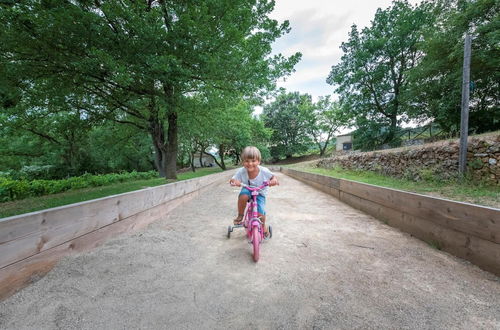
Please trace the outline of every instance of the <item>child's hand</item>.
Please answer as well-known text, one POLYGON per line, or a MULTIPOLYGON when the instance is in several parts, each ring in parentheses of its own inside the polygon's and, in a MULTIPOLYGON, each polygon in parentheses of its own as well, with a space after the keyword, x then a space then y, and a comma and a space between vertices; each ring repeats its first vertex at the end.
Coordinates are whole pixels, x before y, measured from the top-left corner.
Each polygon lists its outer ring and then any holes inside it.
POLYGON ((230 183, 231 186, 239 186, 237 187, 241 186, 241 182, 239 180, 235 179, 231 179, 229 183, 230 183))
POLYGON ((276 177, 273 177, 269 182, 269 186, 274 186, 279 185, 279 183, 276 177))

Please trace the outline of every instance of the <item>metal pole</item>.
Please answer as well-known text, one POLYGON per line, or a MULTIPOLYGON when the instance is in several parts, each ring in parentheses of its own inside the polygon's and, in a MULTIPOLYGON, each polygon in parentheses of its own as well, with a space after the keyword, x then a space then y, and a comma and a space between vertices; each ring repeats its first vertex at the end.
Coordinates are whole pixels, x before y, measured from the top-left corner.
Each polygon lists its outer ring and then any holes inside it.
POLYGON ((461 113, 460 141, 459 164, 459 174, 462 178, 466 172, 467 154, 468 125, 469 114, 470 76, 471 48, 471 38, 469 34, 465 35, 464 51, 463 74, 462 94, 461 113))

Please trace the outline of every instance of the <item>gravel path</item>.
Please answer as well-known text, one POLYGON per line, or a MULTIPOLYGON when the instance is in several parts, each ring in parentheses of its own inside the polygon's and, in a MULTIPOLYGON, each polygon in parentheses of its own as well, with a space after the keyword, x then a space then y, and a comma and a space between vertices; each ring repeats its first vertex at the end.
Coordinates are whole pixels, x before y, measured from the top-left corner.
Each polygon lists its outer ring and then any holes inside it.
POLYGON ((426 244, 291 178, 278 174, 282 185, 270 190, 267 207, 269 222, 273 225, 274 237, 262 246, 260 262, 254 263, 251 258, 251 246, 246 242, 243 230, 235 231, 230 239, 226 239, 227 226, 234 215, 238 189, 221 185, 176 209, 168 217, 151 225, 146 230, 118 237, 90 252, 65 258, 52 271, 35 283, 0 303, 0 329, 7 329, 119 329, 142 328, 189 329, 310 329, 355 328, 428 329, 447 328, 470 329, 500 329, 500 279, 464 261, 430 247, 426 244))

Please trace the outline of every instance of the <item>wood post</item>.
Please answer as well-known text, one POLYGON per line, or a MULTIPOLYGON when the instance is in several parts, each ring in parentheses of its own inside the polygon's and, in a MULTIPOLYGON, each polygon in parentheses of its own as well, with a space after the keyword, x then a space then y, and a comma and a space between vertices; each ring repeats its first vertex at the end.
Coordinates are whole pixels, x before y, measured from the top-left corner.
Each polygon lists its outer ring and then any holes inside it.
POLYGON ((470 72, 471 50, 471 38, 469 34, 466 34, 465 38, 464 49, 463 74, 462 94, 461 113, 460 141, 459 164, 459 174, 462 178, 466 172, 467 156, 467 148, 468 130, 469 108, 470 82, 470 72))

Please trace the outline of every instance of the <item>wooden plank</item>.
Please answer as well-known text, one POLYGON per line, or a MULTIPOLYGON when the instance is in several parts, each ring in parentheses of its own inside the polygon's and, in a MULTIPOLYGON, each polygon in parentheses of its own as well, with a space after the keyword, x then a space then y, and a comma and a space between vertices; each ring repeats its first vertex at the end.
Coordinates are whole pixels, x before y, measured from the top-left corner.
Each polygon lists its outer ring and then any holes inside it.
POLYGON ((99 199, 8 218, 0 219, 0 269, 10 264, 59 245, 90 232, 130 217, 143 211, 197 190, 202 187, 221 180, 228 176, 228 172, 174 183, 161 186, 99 199))
MULTIPOLYGON (((500 276, 500 244, 498 244, 498 223, 500 219, 500 210, 446 200, 369 185, 340 179, 340 189, 330 188, 331 194, 337 195, 340 200, 418 238, 438 246, 445 251, 469 261, 488 271, 500 276)), ((305 173, 287 169, 284 173, 317 188, 319 180, 310 181, 305 173)), ((322 190, 327 186, 336 185, 330 181, 324 180, 322 190)))
POLYGON ((330 195, 331 195, 336 198, 339 199, 340 199, 340 195, 341 191, 337 189, 332 187, 331 189, 330 187, 330 195))
POLYGON ((0 220, 0 245, 6 242, 40 230, 40 225, 44 228, 57 227, 68 224, 68 218, 74 218, 73 209, 78 208, 78 214, 83 212, 83 216, 89 218, 95 218, 96 214, 110 219, 116 221, 134 214, 142 210, 151 206, 160 204, 171 199, 179 197, 188 192, 198 189, 198 186, 192 186, 192 183, 186 182, 191 185, 186 189, 179 189, 179 182, 172 185, 161 186, 157 189, 150 188, 134 192, 122 194, 94 200, 51 209, 13 217, 7 218, 0 220), (15 220, 23 218, 22 222, 15 220), (115 214, 117 219, 113 219, 115 214), (144 204, 141 200, 145 200, 144 204), (69 216, 65 215, 69 212, 69 216))
POLYGON ((385 222, 389 225, 397 228, 427 242, 432 245, 437 245, 442 250, 469 261, 483 269, 500 276, 500 244, 492 242, 448 228, 421 218, 406 214, 403 212, 389 208, 373 202, 345 192, 340 192, 341 200, 346 203, 356 208, 385 222))
POLYGON ((458 202, 407 192, 381 187, 346 180, 342 180, 340 189, 351 194, 406 213, 419 217, 427 219, 432 222, 489 240, 496 243, 500 243, 500 210, 471 204, 458 202))
POLYGON ((161 218, 183 203, 198 195, 200 191, 195 191, 179 198, 170 201, 134 215, 120 221, 81 236, 65 243, 22 260, 0 269, 0 300, 4 299, 11 295, 21 288, 30 284, 32 276, 42 276, 51 270, 61 257, 77 252, 87 251, 103 243, 111 237, 127 232, 140 229, 151 223, 161 218))
POLYGON ((338 190, 339 188, 340 190, 340 184, 341 180, 337 178, 327 177, 327 181, 329 186, 334 188, 338 190))
POLYGON ((500 210, 471 204, 458 202, 437 198, 356 182, 348 180, 338 179, 334 182, 328 183, 330 178, 322 175, 301 172, 294 170, 289 170, 288 174, 306 183, 309 181, 318 182, 322 182, 326 184, 338 185, 339 189, 346 192, 377 203, 389 207, 396 209, 415 216, 425 218, 438 224, 471 234, 496 243, 500 243, 500 210), (311 175, 317 177, 313 180, 310 179, 311 175))

